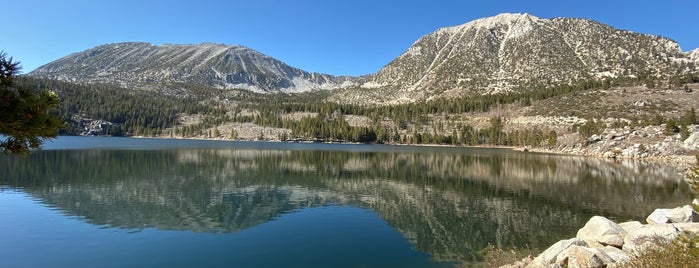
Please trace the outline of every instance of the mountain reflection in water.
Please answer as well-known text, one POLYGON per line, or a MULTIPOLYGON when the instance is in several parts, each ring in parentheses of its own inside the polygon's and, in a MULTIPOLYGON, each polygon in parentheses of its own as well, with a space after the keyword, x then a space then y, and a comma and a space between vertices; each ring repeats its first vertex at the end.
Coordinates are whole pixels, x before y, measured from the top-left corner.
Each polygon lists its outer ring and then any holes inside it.
POLYGON ((514 247, 542 248, 560 239, 570 237, 593 215, 603 215, 617 220, 642 219, 655 207, 671 207, 686 203, 689 198, 687 187, 674 169, 658 165, 641 165, 575 157, 534 154, 488 149, 435 150, 428 148, 391 151, 367 151, 209 148, 205 149, 182 148, 154 150, 54 150, 40 151, 23 158, 0 156, 0 184, 20 189, 48 205, 92 224, 136 230, 147 228, 219 233, 229 233, 252 227, 304 208, 334 205, 368 208, 374 211, 420 250, 441 261, 472 261, 477 252, 490 244, 505 248, 514 247))

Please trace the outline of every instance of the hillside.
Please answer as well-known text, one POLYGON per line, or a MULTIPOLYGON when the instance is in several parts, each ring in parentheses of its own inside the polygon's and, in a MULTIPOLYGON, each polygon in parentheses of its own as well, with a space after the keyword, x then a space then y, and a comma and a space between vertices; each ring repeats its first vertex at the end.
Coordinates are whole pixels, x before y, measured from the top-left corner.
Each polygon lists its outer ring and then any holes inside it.
POLYGON ((591 20, 567 18, 541 19, 528 14, 502 14, 473 21, 462 25, 440 29, 419 39, 404 53, 384 67, 359 89, 357 95, 338 94, 336 100, 348 103, 366 104, 375 103, 404 103, 444 97, 454 97, 526 90, 531 87, 570 84, 593 80, 597 81, 613 78, 666 78, 672 75, 695 72, 696 53, 684 53, 676 42, 663 37, 637 33, 617 29, 591 20))
POLYGON ((330 75, 307 72, 290 66, 273 58, 246 47, 206 43, 195 45, 164 45, 158 46, 147 43, 118 43, 100 46, 70 55, 42 66, 28 74, 34 77, 53 79, 69 82, 110 84, 127 88, 171 91, 179 88, 181 83, 227 89, 243 89, 255 92, 301 92, 332 89, 355 84, 361 78, 345 77, 335 77, 330 75))
POLYGON ((246 140, 319 141, 407 144, 492 145, 540 148, 560 152, 601 155, 615 150, 622 157, 668 156, 695 153, 699 146, 699 130, 694 107, 699 107, 699 74, 696 69, 697 50, 684 53, 674 41, 661 37, 624 31, 585 19, 542 19, 526 14, 502 14, 453 27, 440 29, 421 38, 406 52, 375 74, 361 78, 327 76, 299 70, 247 48, 212 44, 156 46, 144 43, 125 43, 100 46, 42 66, 20 81, 26 85, 56 91, 62 100, 58 114, 71 125, 64 134, 87 135, 121 135, 246 140))

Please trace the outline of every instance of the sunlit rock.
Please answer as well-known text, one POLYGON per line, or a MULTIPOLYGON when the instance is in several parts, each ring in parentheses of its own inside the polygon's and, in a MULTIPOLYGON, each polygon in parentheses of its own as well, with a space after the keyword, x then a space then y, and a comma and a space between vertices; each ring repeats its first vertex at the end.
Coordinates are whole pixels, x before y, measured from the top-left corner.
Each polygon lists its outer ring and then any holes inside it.
POLYGON ((552 264, 556 262, 559 254, 560 254, 572 246, 587 246, 587 244, 584 240, 577 238, 566 240, 562 240, 554 244, 534 259, 527 267, 548 267, 552 264))
POLYGON ((685 206, 672 209, 657 209, 647 217, 646 221, 651 224, 670 223, 693 222, 699 221, 699 217, 690 205, 685 205, 685 206))
POLYGON ((624 242, 623 237, 627 232, 622 227, 606 218, 601 216, 593 216, 585 225, 585 226, 578 231, 576 237, 588 241, 596 241, 604 246, 608 245, 621 248, 624 242))
POLYGON ((637 229, 630 231, 626 237, 625 235, 624 241, 623 250, 627 252, 637 252, 646 249, 647 247, 657 245, 657 242, 665 240, 668 241, 676 238, 680 231, 670 224, 648 224, 637 229))

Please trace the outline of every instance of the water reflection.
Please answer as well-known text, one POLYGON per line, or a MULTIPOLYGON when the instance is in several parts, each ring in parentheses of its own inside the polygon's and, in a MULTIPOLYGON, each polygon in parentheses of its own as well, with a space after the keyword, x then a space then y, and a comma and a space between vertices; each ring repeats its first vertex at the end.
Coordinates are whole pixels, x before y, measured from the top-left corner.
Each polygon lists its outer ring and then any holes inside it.
POLYGON ((338 151, 210 148, 202 149, 183 148, 170 150, 62 150, 37 152, 25 158, 0 157, 0 184, 18 188, 69 215, 80 217, 93 224, 138 230, 144 228, 222 233, 232 232, 258 225, 298 209, 336 204, 370 208, 422 251, 441 261, 470 261, 476 258, 475 253, 489 244, 505 247, 544 247, 559 239, 570 236, 595 213, 619 220, 642 219, 652 208, 676 206, 689 200, 688 190, 673 168, 608 162, 603 160, 478 149, 437 151, 428 148, 405 151, 338 151))

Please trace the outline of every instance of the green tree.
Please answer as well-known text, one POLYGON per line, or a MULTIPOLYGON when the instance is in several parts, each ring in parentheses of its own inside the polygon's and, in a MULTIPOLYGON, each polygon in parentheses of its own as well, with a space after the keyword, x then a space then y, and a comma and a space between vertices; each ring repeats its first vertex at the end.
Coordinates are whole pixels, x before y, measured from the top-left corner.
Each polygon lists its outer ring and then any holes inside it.
POLYGON ((28 153, 30 149, 39 147, 45 140, 56 137, 59 129, 63 127, 63 122, 49 112, 58 105, 58 98, 55 93, 44 90, 38 91, 22 86, 15 85, 14 78, 19 72, 21 68, 18 62, 13 62, 12 57, 8 58, 4 52, 0 52, 0 116, 0 151, 20 155, 28 153))
POLYGON ((503 134, 502 132, 503 126, 503 122, 502 118, 498 117, 494 117, 490 119, 490 123, 491 125, 489 129, 488 139, 488 143, 493 145, 497 145, 502 144, 501 139, 503 134))
POLYGON ((684 125, 690 125, 699 123, 699 121, 697 121, 697 117, 696 112, 694 107, 693 107, 689 109, 691 110, 687 110, 680 120, 680 123, 684 125))
POLYGON ((553 148, 557 145, 557 141, 558 135, 555 130, 551 130, 549 133, 548 138, 548 146, 549 148, 553 148))
POLYGON ((685 140, 690 136, 689 127, 686 125, 682 125, 679 127, 679 131, 681 138, 681 140, 685 140))
POLYGON ((674 119, 670 119, 666 121, 665 133, 668 135, 676 134, 680 132, 680 128, 678 125, 676 120, 674 119))
POLYGON ((598 124, 594 119, 588 119, 587 122, 578 128, 578 131, 582 138, 587 139, 591 137, 591 136, 595 134, 599 134, 601 132, 601 128, 598 124))

